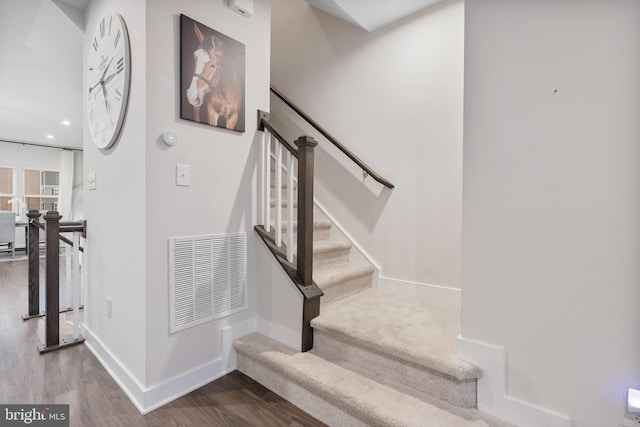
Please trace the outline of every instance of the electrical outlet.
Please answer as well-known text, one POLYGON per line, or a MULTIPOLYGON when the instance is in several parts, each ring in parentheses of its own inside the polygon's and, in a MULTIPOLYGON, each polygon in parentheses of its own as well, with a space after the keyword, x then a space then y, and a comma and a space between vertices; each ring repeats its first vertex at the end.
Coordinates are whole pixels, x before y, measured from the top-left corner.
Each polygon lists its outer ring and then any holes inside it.
POLYGON ((107 318, 110 319, 112 318, 112 302, 111 298, 108 297, 107 300, 106 310, 107 318))

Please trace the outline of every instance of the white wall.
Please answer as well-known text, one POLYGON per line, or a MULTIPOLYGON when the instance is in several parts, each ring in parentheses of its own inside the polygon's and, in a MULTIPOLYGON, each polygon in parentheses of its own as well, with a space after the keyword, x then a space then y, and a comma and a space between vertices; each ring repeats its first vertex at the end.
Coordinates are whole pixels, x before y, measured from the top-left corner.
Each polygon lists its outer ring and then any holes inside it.
MULTIPOLYGON (((640 258, 640 79, 640 3, 634 0, 572 0, 525 2, 502 0, 467 1, 465 19, 465 72, 462 336, 466 340, 505 347, 507 356, 506 389, 510 397, 572 418, 574 427, 621 426, 627 386, 640 387, 640 270, 637 263, 640 258)), ((498 407, 501 396, 484 394, 478 400, 489 409, 498 407)), ((520 426, 540 426, 529 417, 510 419, 520 426)))
POLYGON ((245 18, 225 6, 226 2, 155 0, 147 6, 147 69, 146 184, 146 253, 147 283, 146 306, 147 383, 150 387, 199 367, 203 367, 222 356, 221 329, 254 318, 256 311, 256 237, 252 227, 255 223, 256 197, 255 187, 259 140, 257 136, 257 109, 268 110, 270 8, 269 1, 256 1, 253 17, 245 18), (232 316, 169 335, 168 282, 168 237, 238 232, 245 232, 247 236, 250 292, 250 309, 232 316), (240 133, 180 119, 179 103, 179 13, 184 14, 246 45, 246 81, 245 100, 246 132, 240 133), (191 165, 191 187, 175 186, 176 163, 191 165), (178 144, 170 149, 160 140, 165 130, 173 130, 178 136, 178 144))
POLYGON ((311 7, 304 0, 273 0, 272 83, 381 175, 397 186, 393 191, 382 190, 380 184, 362 185, 362 172, 339 155, 334 160, 322 140, 316 151, 316 197, 382 266, 384 276, 415 282, 460 287, 460 252, 462 157, 463 34, 464 19, 463 0, 449 0, 375 32, 368 33, 311 7))
POLYGON ((230 10, 221 2, 184 1, 106 0, 92 3, 88 10, 87 29, 91 32, 99 17, 109 10, 119 12, 127 23, 131 43, 132 73, 128 112, 122 135, 113 149, 103 153, 93 146, 85 128, 85 175, 90 170, 96 171, 98 190, 84 192, 89 231, 87 327, 90 345, 142 412, 146 412, 235 368, 231 344, 234 337, 256 330, 255 237, 252 230, 255 217, 255 174, 257 150, 256 110, 268 109, 270 5, 268 1, 255 2, 254 17, 247 19, 230 10), (169 335, 168 240, 171 236, 247 232, 250 310, 169 335), (246 45, 246 132, 239 133, 179 119, 179 16, 181 12, 233 38, 246 45), (176 163, 191 165, 191 187, 175 186, 176 163), (178 145, 170 148, 161 142, 161 134, 172 129, 178 136, 178 145), (113 300, 113 319, 106 319, 106 297, 113 300))
MULTIPOLYGON (((112 11, 121 14, 127 24, 131 48, 132 70, 127 117, 119 141, 109 151, 101 151, 92 142, 85 115, 84 120, 84 200, 88 231, 86 245, 86 270, 85 321, 89 345, 104 350, 103 354, 120 363, 138 383, 146 384, 146 343, 145 339, 146 319, 145 294, 146 274, 145 269, 146 219, 146 130, 144 124, 146 120, 146 2, 142 0, 97 0, 89 3, 86 12, 86 34, 92 34, 100 17, 112 11), (96 172, 97 189, 93 192, 87 189, 86 177, 90 169, 96 172), (112 298, 112 319, 107 319, 106 298, 112 298)), ((90 46, 90 38, 86 36, 83 45, 85 70, 90 46)))

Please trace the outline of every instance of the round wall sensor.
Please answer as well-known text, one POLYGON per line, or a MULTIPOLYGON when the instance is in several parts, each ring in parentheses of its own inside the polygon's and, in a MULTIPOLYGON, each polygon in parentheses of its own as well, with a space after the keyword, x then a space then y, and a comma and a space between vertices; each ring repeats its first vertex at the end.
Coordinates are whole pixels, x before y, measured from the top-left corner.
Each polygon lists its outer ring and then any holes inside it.
POLYGON ((165 131, 162 136, 163 142, 169 146, 174 146, 177 142, 177 136, 174 132, 170 131, 165 131))

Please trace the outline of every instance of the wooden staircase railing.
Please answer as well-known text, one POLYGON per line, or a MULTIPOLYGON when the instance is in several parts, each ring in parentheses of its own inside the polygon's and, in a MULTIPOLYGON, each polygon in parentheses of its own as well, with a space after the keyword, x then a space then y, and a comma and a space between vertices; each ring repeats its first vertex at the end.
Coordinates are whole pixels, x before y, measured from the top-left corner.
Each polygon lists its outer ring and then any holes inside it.
POLYGON ((313 263, 313 190, 314 164, 314 149, 318 142, 308 136, 301 136, 295 142, 296 149, 274 128, 267 113, 258 111, 258 130, 263 132, 261 156, 262 188, 262 213, 263 225, 257 225, 255 229, 300 291, 303 297, 302 341, 301 346, 302 351, 309 351, 313 346, 313 331, 310 325, 311 320, 319 315, 321 290, 313 281, 312 275, 313 263), (294 265, 293 242, 294 229, 293 213, 294 173, 297 169, 297 244, 294 265), (282 215, 282 188, 286 188, 287 196, 286 210, 287 214, 286 229, 287 242, 282 241, 283 220, 282 215), (271 171, 275 173, 275 184, 273 188, 275 204, 275 212, 274 227, 271 227, 271 171), (287 183, 283 186, 282 175, 283 168, 287 174, 287 183), (285 164, 283 164, 283 149, 287 154, 285 164), (276 145, 272 151, 272 141, 276 145), (297 159, 297 168, 294 166, 297 159), (274 165, 272 170, 272 158, 274 165))
MULTIPOLYGON (((28 314, 23 316, 23 320, 45 316, 45 343, 39 347, 40 353, 46 353, 82 343, 84 339, 79 332, 80 290, 79 253, 84 250, 80 245, 80 237, 86 237, 86 221, 66 222, 60 222, 61 217, 57 211, 49 211, 44 216, 45 224, 39 221, 41 214, 36 210, 31 210, 27 215, 29 219, 28 238, 28 314), (72 250, 72 254, 67 254, 67 266, 66 277, 72 281, 75 285, 71 290, 73 302, 71 307, 61 311, 59 305, 60 276, 59 271, 60 253, 60 242, 66 243, 72 250), (45 281, 45 312, 41 313, 39 309, 39 244, 40 230, 44 230, 46 238, 45 247, 45 262, 46 266, 45 281), (59 313, 73 311, 74 315, 74 327, 73 336, 60 340, 59 313), (71 241, 59 233, 74 233, 71 241)), ((67 300, 71 295, 67 294, 67 300)))
MULTIPOLYGON (((318 143, 311 136, 301 136, 295 142, 295 146, 286 140, 270 120, 269 114, 258 110, 258 130, 263 132, 261 156, 262 188, 262 214, 263 224, 255 227, 258 233, 303 295, 302 351, 309 351, 313 346, 313 330, 310 325, 311 320, 319 315, 321 290, 313 280, 313 192, 314 170, 314 149, 318 143), (298 190, 297 239, 296 264, 293 264, 293 197, 294 173, 297 169, 298 190), (282 210, 283 203, 282 188, 286 188, 287 196, 286 208, 287 218, 287 242, 282 242, 282 229, 283 225, 282 210), (274 161, 273 171, 275 176, 274 196, 275 214, 273 232, 271 228, 271 169, 272 157, 274 161), (282 177, 283 168, 287 173, 287 182, 283 184, 282 177), (287 157, 283 165, 283 152, 287 157), (296 169, 293 160, 298 159, 296 169), (272 141, 276 145, 272 151, 272 141)), ((394 185, 377 173, 291 101, 271 85, 271 91, 298 115, 313 127, 332 144, 362 169, 364 177, 370 176, 388 189, 393 189, 394 185)))
POLYGON ((394 189, 394 185, 389 181, 378 174, 369 166, 332 135, 321 126, 299 107, 284 95, 271 84, 270 89, 273 94, 280 99, 292 110, 313 127, 331 143, 336 147, 346 156, 362 169, 364 177, 370 176, 375 180, 384 186, 390 189, 394 189))

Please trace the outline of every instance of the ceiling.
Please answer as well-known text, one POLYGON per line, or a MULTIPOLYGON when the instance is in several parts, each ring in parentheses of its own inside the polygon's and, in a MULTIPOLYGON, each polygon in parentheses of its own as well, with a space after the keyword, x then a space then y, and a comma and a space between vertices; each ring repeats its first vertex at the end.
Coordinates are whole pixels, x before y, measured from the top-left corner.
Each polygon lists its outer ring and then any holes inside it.
POLYGON ((0 140, 16 141, 66 147, 82 148, 82 65, 83 11, 89 0, 1 0, 0 5, 0 140))
POLYGON ((335 16, 353 25, 361 28, 369 32, 371 32, 397 21, 427 7, 440 2, 441 0, 305 0, 311 5, 325 12, 335 16))
MULTIPOLYGON (((82 148, 82 127, 84 116, 82 109, 82 42, 84 30, 84 10, 90 0, 0 0, 0 141, 14 141, 75 148, 82 148)), ((368 31, 373 31, 405 17, 440 1, 435 0, 305 0, 311 5, 368 31)))

